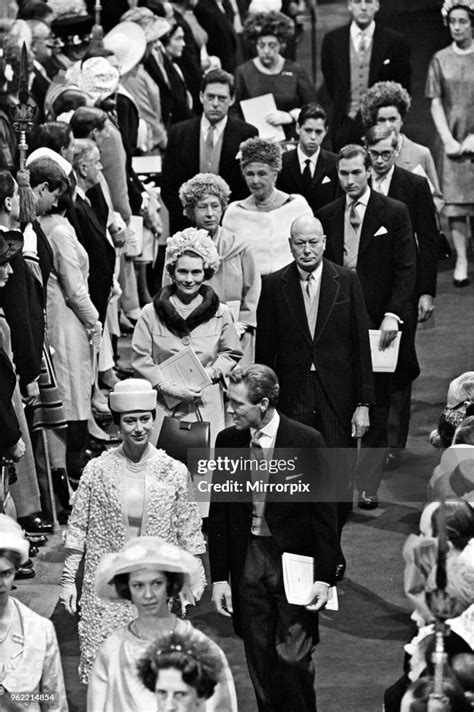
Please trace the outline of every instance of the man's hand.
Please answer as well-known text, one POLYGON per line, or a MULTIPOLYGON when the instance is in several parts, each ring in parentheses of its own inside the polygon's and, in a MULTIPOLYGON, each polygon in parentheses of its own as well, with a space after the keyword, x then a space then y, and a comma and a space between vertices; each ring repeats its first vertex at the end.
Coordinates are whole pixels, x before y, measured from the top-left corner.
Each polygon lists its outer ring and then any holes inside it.
POLYGON ((310 611, 315 612, 321 610, 326 604, 328 600, 329 591, 329 587, 327 584, 320 582, 314 582, 311 590, 309 603, 305 605, 305 608, 310 611))
POLYGON ((9 456, 14 462, 18 462, 25 454, 26 448, 25 444, 22 438, 20 438, 15 445, 11 447, 8 451, 9 456))
POLYGON ((434 309, 434 301, 432 296, 428 294, 424 294, 419 297, 418 306, 418 322, 422 322, 427 321, 430 317, 434 309))
POLYGON ((218 582, 213 584, 212 599, 216 608, 217 612, 224 616, 231 617, 233 612, 231 588, 228 582, 224 581, 225 582, 218 582))
POLYGON ((38 401, 40 394, 39 385, 37 381, 33 381, 26 386, 26 396, 22 398, 25 405, 32 406, 36 405, 38 401))
POLYGON ((370 427, 369 408, 366 406, 360 405, 362 406, 357 406, 353 414, 351 422, 351 437, 356 438, 360 438, 364 436, 370 427))
POLYGON ((396 337, 398 330, 398 322, 396 318, 391 316, 385 316, 380 326, 381 334, 379 344, 379 350, 384 350, 390 346, 390 345, 396 337))

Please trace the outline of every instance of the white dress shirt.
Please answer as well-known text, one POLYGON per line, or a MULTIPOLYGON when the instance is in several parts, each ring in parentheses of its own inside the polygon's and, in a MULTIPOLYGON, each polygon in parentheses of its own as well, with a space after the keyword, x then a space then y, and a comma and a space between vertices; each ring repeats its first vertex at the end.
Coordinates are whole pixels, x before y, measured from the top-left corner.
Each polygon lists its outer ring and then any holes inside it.
MULTIPOLYGON (((227 124, 228 116, 225 116, 224 118, 214 124, 214 146, 215 146, 223 133, 227 124)), ((207 118, 203 115, 201 119, 201 134, 204 141, 206 141, 209 130, 211 124, 207 118)))
POLYGON ((392 166, 390 170, 382 176, 380 178, 372 169, 371 173, 372 183, 372 187, 375 191, 387 196, 389 192, 395 166, 392 166))
POLYGON ((310 161, 309 167, 311 172, 311 177, 313 177, 316 169, 317 162, 320 152, 320 146, 317 150, 312 156, 307 156, 301 149, 298 144, 297 151, 297 155, 299 163, 301 174, 307 166, 306 161, 310 161))
POLYGON ((359 52, 360 44, 363 35, 366 40, 366 50, 371 46, 375 29, 375 21, 372 21, 368 27, 363 30, 360 29, 357 24, 353 21, 350 27, 350 34, 351 40, 357 52, 359 52))

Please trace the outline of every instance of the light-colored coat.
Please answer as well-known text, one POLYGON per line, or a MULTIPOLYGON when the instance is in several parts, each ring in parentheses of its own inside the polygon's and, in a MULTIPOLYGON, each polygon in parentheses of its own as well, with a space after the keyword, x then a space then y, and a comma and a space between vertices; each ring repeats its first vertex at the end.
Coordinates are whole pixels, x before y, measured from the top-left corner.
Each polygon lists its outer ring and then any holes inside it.
MULTIPOLYGON (((24 634, 24 650, 18 666, 3 679, 2 686, 6 691, 7 708, 9 712, 68 712, 68 707, 59 650, 54 627, 51 621, 39 615, 16 599, 11 598, 20 615, 24 634), (33 697, 25 702, 14 700, 14 694, 25 699, 29 694, 33 697), (44 702, 39 700, 41 694, 45 696, 44 702), (32 698, 38 696, 37 700, 32 698)), ((0 709, 4 708, 0 701, 0 709)))
MULTIPOLYGON (((238 336, 234 326, 231 314, 227 306, 220 304, 215 316, 191 330, 190 336, 183 339, 172 333, 158 317, 153 304, 148 304, 143 309, 134 331, 132 343, 132 366, 136 373, 150 382, 153 387, 164 380, 159 364, 183 349, 184 345, 190 345, 204 368, 212 367, 224 378, 241 358, 242 354, 238 336)), ((225 428, 223 394, 219 383, 204 389, 198 406, 203 420, 211 422, 211 447, 213 445, 218 432, 225 428)), ((178 417, 186 416, 186 419, 195 420, 197 416, 187 404, 180 404, 174 413, 178 417)), ((157 425, 171 412, 162 401, 157 408, 157 425)))
MULTIPOLYGON (((136 617, 136 609, 128 602, 110 602, 99 599, 94 591, 95 571, 104 554, 121 551, 127 539, 127 520, 122 470, 124 466, 123 458, 115 448, 88 463, 81 477, 78 489, 75 494, 65 539, 66 549, 85 553, 83 588, 80 602, 81 618, 79 625, 79 634, 81 647, 80 675, 82 681, 86 683, 98 649, 110 634, 136 617)), ((141 532, 145 536, 159 536, 195 555, 205 552, 205 545, 201 530, 201 521, 196 504, 192 501, 190 477, 186 467, 160 450, 153 448, 154 452, 145 471, 145 498, 141 532)))
POLYGON ((47 332, 50 344, 54 350, 53 362, 55 367, 59 389, 67 421, 88 420, 91 411, 92 357, 87 330, 95 325, 98 319, 98 313, 90 298, 88 284, 89 262, 87 253, 79 241, 72 226, 66 218, 58 215, 41 217, 40 222, 53 252, 53 267, 47 284, 47 332))
POLYGON ((420 144, 414 142, 405 135, 401 133, 402 141, 402 145, 399 153, 395 161, 396 165, 409 171, 414 172, 421 167, 430 184, 431 189, 437 210, 440 212, 444 205, 444 201, 440 186, 439 179, 433 157, 429 148, 420 144))

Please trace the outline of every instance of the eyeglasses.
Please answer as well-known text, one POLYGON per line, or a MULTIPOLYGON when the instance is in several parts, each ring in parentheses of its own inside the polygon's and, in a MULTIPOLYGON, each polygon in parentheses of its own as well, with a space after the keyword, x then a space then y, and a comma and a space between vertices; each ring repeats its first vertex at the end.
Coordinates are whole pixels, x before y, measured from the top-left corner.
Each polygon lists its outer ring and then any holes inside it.
POLYGON ((389 161, 393 154, 393 149, 389 151, 382 151, 380 152, 368 149, 368 153, 372 161, 376 161, 379 157, 380 158, 384 161, 389 161))

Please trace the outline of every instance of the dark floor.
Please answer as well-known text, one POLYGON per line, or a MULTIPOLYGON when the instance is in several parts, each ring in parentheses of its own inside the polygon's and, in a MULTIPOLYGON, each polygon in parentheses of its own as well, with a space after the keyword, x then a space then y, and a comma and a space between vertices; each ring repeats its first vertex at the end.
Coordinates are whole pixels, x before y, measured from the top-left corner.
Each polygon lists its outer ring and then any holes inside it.
MULTIPOLYGON (((434 318, 418 331, 417 341, 422 372, 413 389, 413 414, 409 446, 400 471, 384 481, 382 489, 382 507, 366 514, 356 510, 344 532, 344 548, 348 562, 347 577, 340 587, 340 612, 321 615, 321 643, 316 651, 319 712, 381 712, 383 689, 400 675, 404 645, 410 634, 408 611, 402 589, 402 569, 401 548, 405 536, 416 529, 419 509, 436 455, 426 440, 444 404, 448 382, 455 376, 473 366, 472 315, 474 311, 474 286, 459 291, 452 287, 449 262, 440 265, 439 290, 434 318)), ((413 12, 411 8, 434 4, 419 0, 388 0, 382 4, 385 16, 390 16, 391 25, 406 32, 412 49, 413 63, 413 107, 406 130, 413 139, 428 143, 432 142, 433 132, 426 101, 422 97, 427 65, 431 55, 446 42, 438 11, 413 12)), ((56 605, 62 555, 59 537, 55 537, 48 548, 41 554, 34 583, 19 583, 17 595, 36 610, 53 617, 60 642, 71 712, 85 712, 85 692, 77 678, 78 647, 76 621, 56 605)), ((234 637, 228 621, 213 613, 208 591, 192 615, 193 622, 208 631, 225 650, 235 676, 240 712, 255 712, 255 706, 240 641, 234 637)), ((319 8, 319 38, 325 27, 333 27, 345 20, 344 3, 323 4, 319 8)), ((301 59, 310 70, 310 51, 307 36, 300 50, 301 59)))

